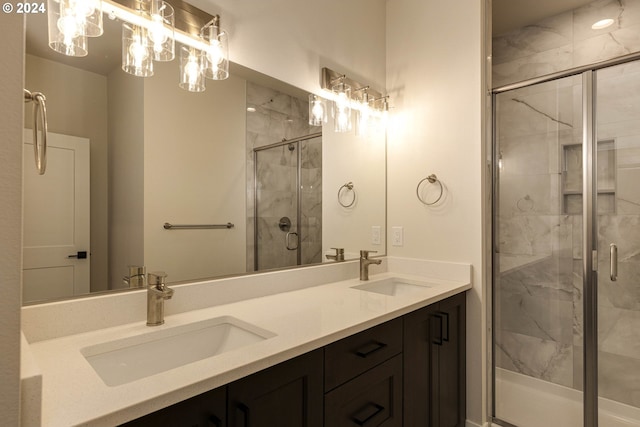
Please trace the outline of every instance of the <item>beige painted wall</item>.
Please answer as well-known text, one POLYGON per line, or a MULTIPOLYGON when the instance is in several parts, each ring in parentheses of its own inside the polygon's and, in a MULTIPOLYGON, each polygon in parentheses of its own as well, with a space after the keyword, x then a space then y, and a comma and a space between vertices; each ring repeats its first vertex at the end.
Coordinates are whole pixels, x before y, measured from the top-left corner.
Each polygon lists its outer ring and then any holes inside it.
POLYGON ((20 323, 22 251, 21 247, 22 215, 21 203, 22 197, 22 168, 23 78, 23 48, 24 44, 23 27, 23 15, 11 15, 3 14, 0 18, 3 33, 10 40, 0 44, 0 100, 0 178, 0 206, 2 206, 2 220, 0 224, 0 287, 2 294, 0 301, 0 378, 0 418, 3 424, 14 426, 19 425, 20 413, 20 323))
MULTIPOLYGON (((385 160, 385 137, 383 132, 366 138, 358 138, 352 133, 335 133, 332 129, 333 124, 330 119, 327 127, 323 130, 323 261, 327 261, 324 254, 333 252, 331 248, 344 248, 347 259, 359 256, 359 250, 365 249, 385 253, 385 247, 385 160), (347 182, 353 182, 357 200, 352 207, 345 208, 338 204, 338 189, 347 182), (372 226, 381 226, 380 244, 372 244, 372 226)), ((352 200, 350 192, 343 189, 343 203, 347 204, 352 200)))
MULTIPOLYGON (((30 90, 44 93, 47 99, 48 131, 57 133, 88 138, 90 142, 90 170, 91 248, 91 291, 107 290, 108 260, 108 210, 107 103, 107 82, 104 76, 31 55, 26 55, 25 87, 30 90)), ((25 127, 32 128, 33 124, 31 108, 25 108, 25 127)))
POLYGON ((473 267, 473 289, 467 294, 467 419, 479 424, 485 419, 485 387, 482 374, 485 368, 485 327, 483 301, 483 168, 482 155, 483 109, 482 76, 483 56, 482 3, 471 0, 450 2, 415 0, 389 0, 387 4, 387 87, 393 103, 392 122, 388 135, 388 227, 404 226, 404 247, 389 246, 390 255, 395 256, 471 263, 473 267), (434 172, 447 188, 446 199, 436 207, 426 207, 417 200, 415 193, 417 182, 434 172))
POLYGON ((109 121, 109 235, 109 283, 111 289, 123 287, 122 279, 128 271, 127 265, 144 265, 144 228, 144 117, 143 110, 144 80, 127 74, 116 68, 108 75, 109 121))
POLYGON ((144 80, 144 261, 148 271, 160 270, 168 273, 170 282, 187 280, 196 277, 206 277, 245 272, 246 262, 246 183, 245 168, 246 162, 245 139, 246 104, 246 81, 233 76, 223 81, 206 81, 207 89, 201 93, 191 93, 178 87, 178 64, 174 63, 154 63, 154 76, 144 80), (166 222, 177 224, 225 224, 229 221, 235 225, 234 229, 212 230, 165 230, 162 225, 166 222))

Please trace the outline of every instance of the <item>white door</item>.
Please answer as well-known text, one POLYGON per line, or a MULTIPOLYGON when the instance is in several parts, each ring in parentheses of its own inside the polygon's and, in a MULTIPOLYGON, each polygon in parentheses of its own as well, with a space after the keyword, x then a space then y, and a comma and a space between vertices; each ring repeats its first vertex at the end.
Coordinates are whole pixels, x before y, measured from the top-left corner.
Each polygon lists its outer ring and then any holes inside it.
POLYGON ((38 175, 35 165, 33 150, 33 131, 27 129, 24 133, 24 153, 23 158, 24 196, 23 273, 23 302, 71 296, 90 292, 90 264, 89 260, 90 226, 90 213, 89 154, 90 144, 88 139, 52 133, 48 133, 47 161, 46 174, 38 175))

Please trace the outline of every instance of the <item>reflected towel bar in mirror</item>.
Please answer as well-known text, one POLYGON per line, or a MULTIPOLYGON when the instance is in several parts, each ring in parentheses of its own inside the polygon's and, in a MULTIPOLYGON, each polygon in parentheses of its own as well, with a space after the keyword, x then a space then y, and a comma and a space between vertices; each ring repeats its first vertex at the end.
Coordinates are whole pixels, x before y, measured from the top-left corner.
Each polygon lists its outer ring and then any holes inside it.
POLYGON ((234 228, 234 224, 229 222, 225 224, 194 224, 192 225, 164 223, 163 228, 168 230, 173 229, 229 229, 234 228))

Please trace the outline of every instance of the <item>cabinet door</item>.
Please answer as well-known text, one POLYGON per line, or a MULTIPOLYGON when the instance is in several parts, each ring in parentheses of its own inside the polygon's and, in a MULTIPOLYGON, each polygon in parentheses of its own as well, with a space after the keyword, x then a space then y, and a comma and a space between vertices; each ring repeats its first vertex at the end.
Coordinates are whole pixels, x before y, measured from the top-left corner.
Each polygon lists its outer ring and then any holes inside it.
POLYGON ((431 342, 434 336, 433 332, 435 321, 434 315, 437 311, 436 306, 432 305, 404 316, 404 328, 403 373, 404 383, 403 387, 404 405, 404 421, 407 426, 421 427, 432 426, 431 420, 434 409, 432 399, 432 361, 431 342))
POLYGON ((323 355, 322 350, 317 350, 272 367, 230 384, 228 388, 228 415, 229 427, 321 427, 323 423, 323 355))
POLYGON ((434 396, 438 399, 437 410, 437 421, 434 425, 445 427, 465 426, 466 410, 466 306, 465 302, 466 294, 460 294, 440 302, 436 319, 442 318, 442 334, 439 340, 436 336, 432 343, 433 357, 434 396))
POLYGON ((405 316, 404 325, 404 411, 405 425, 420 427, 451 427, 464 426, 466 414, 466 363, 465 359, 466 327, 466 294, 462 293, 405 316))
POLYGON ((226 427, 225 417, 226 411, 226 387, 221 387, 186 400, 137 419, 122 425, 128 427, 154 427, 161 426, 184 427, 226 427))

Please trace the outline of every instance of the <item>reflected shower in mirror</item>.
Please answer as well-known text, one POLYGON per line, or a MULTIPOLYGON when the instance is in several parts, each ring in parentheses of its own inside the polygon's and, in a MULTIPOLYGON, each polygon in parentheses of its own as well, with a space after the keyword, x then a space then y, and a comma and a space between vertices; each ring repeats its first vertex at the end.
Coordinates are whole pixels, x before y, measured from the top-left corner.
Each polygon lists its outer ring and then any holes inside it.
MULTIPOLYGON (((49 119, 49 157, 47 173, 39 178, 29 165, 25 167, 24 230, 24 299, 25 303, 126 288, 142 281, 128 278, 131 266, 145 266, 147 271, 166 270, 170 282, 175 283, 327 262, 325 254, 332 247, 345 248, 346 258, 365 247, 384 254, 385 240, 371 246, 371 228, 385 225, 385 133, 359 138, 352 134, 333 134, 331 122, 320 127, 308 125, 308 92, 232 63, 229 80, 208 82, 205 92, 192 94, 179 88, 175 63, 154 63, 154 77, 138 78, 121 71, 121 22, 104 18, 104 36, 92 40, 87 58, 61 56, 47 47, 45 17, 31 14, 27 19, 26 67, 25 86, 47 95, 49 119), (343 209, 334 195, 338 187, 348 181, 358 182, 358 201, 351 209, 343 209), (165 229, 164 223, 179 225, 224 225, 219 228, 165 229)), ((31 160, 31 110, 25 107, 25 162, 31 160)))

